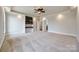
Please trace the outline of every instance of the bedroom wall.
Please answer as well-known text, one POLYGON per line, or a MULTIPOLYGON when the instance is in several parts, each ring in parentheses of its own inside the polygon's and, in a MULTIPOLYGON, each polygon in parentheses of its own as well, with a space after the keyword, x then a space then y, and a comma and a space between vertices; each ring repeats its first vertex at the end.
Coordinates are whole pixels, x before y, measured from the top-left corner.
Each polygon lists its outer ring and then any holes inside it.
POLYGON ((79 42, 79 7, 77 7, 77 38, 79 42))
POLYGON ((76 34, 76 10, 74 9, 75 10, 70 10, 59 13, 58 13, 51 15, 46 16, 46 17, 48 20, 48 31, 51 32, 59 33, 64 34, 71 35, 75 36, 76 34))
POLYGON ((4 27, 4 23, 5 17, 5 13, 4 9, 0 6, 0 49, 4 39, 4 35, 5 37, 4 32, 5 34, 4 27))
POLYGON ((8 34, 12 34, 25 33, 25 19, 24 15, 21 15, 21 18, 18 18, 17 15, 19 14, 6 13, 6 17, 7 23, 6 21, 7 25, 6 23, 7 27, 6 25, 6 31, 8 34))

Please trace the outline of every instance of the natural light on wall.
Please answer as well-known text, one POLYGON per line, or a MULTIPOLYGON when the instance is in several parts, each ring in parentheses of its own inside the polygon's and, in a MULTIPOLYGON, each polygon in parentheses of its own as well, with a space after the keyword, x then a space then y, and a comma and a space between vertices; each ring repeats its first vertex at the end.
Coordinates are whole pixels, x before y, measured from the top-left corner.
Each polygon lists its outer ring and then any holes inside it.
POLYGON ((43 17, 43 21, 47 20, 45 19, 47 18, 43 17))
POLYGON ((73 6, 73 8, 76 8, 78 6, 73 6))
POLYGON ((21 19, 22 17, 21 13, 20 15, 19 13, 17 16, 18 19, 21 19))
POLYGON ((37 18, 33 17, 33 21, 36 21, 36 19, 37 18))
POLYGON ((61 20, 64 16, 62 14, 58 14, 57 17, 58 20, 61 20))

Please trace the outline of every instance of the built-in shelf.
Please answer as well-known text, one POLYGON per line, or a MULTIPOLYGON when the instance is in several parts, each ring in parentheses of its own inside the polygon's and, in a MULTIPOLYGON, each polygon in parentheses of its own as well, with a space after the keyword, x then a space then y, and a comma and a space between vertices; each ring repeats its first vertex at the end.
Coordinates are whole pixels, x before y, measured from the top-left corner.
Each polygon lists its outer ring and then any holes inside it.
POLYGON ((32 27, 24 27, 27 28, 34 28, 32 27))
POLYGON ((29 16, 25 16, 25 29, 26 33, 34 32, 33 31, 33 18, 29 16))
POLYGON ((33 24, 25 24, 25 29, 27 34, 28 33, 33 32, 33 24))
POLYGON ((26 23, 25 28, 33 28, 33 24, 27 24, 26 23))

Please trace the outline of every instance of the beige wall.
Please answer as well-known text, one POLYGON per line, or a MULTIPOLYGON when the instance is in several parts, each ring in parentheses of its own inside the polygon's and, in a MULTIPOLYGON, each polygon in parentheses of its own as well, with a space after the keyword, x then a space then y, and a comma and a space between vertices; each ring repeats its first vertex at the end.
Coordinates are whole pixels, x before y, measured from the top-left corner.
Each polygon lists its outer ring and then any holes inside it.
POLYGON ((76 10, 70 10, 66 11, 59 13, 51 15, 46 16, 46 17, 48 20, 48 30, 49 32, 53 32, 65 34, 72 35, 76 35, 76 10), (61 16, 57 16, 60 14, 61 14, 61 16))

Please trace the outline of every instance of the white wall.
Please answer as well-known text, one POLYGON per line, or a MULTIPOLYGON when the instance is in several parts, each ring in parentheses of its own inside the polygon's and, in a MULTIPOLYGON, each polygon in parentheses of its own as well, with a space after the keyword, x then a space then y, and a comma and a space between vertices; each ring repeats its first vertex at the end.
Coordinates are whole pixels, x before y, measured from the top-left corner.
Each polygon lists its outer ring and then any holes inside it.
POLYGON ((61 33, 71 35, 76 35, 76 10, 71 10, 67 11, 60 13, 52 15, 49 15, 45 17, 48 19, 48 31, 51 32, 61 33), (60 14, 63 14, 61 16, 57 16, 60 14))
POLYGON ((19 18, 18 18, 16 14, 14 14, 6 13, 6 19, 7 21, 6 26, 7 24, 6 30, 8 34, 14 34, 21 33, 25 33, 25 18, 23 14, 20 20, 19 18))
POLYGON ((5 13, 3 8, 1 6, 0 9, 0 48, 3 42, 4 38, 5 35, 4 34, 4 18, 5 20, 4 13, 5 13))

